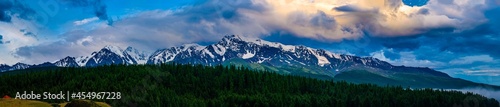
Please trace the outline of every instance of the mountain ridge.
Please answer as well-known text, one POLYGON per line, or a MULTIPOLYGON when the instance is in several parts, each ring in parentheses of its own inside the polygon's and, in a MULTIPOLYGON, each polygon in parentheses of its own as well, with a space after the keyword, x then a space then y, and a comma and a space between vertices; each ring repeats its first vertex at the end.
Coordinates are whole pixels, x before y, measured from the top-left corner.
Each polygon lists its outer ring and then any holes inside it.
MULTIPOLYGON (((276 42, 271 42, 256 38, 250 38, 233 35, 226 35, 218 42, 206 46, 202 46, 197 44, 186 44, 176 47, 159 49, 149 55, 144 52, 131 47, 124 48, 108 45, 88 56, 72 57, 68 56, 60 60, 37 65, 31 65, 18 63, 13 66, 5 65, 0 65, 0 71, 9 71, 19 69, 24 69, 34 67, 91 67, 114 64, 122 64, 126 65, 141 64, 158 64, 175 62, 176 63, 190 64, 215 65, 223 64, 226 65, 238 65, 256 69, 265 70, 282 74, 303 75, 312 75, 319 76, 323 75, 327 77, 335 78, 344 72, 355 71, 366 71, 364 72, 353 72, 340 75, 345 77, 356 78, 356 76, 352 77, 346 74, 361 73, 358 75, 363 75, 367 73, 372 73, 388 79, 398 80, 397 85, 408 83, 412 83, 420 78, 421 79, 433 80, 440 81, 435 78, 445 78, 451 81, 464 82, 460 80, 456 80, 445 73, 434 70, 427 67, 417 67, 395 66, 387 62, 371 57, 363 57, 334 53, 321 49, 316 49, 300 45, 287 45, 276 42), (401 78, 401 76, 412 77, 408 79, 401 78)), ((433 81, 428 81, 420 84, 429 84, 433 81)), ((371 84, 374 81, 364 81, 371 84)))
MULTIPOLYGON (((284 65, 279 63, 287 63, 291 65, 296 64, 307 66, 316 66, 316 65, 329 71, 334 71, 333 75, 338 74, 334 72, 340 72, 351 69, 350 67, 356 66, 358 65, 386 70, 395 69, 393 68, 399 67, 373 57, 361 57, 349 55, 334 53, 321 49, 316 49, 300 45, 286 45, 276 42, 271 42, 256 38, 250 38, 233 35, 228 35, 223 37, 221 41, 210 45, 204 46, 196 44, 185 44, 178 47, 159 49, 149 55, 130 46, 125 49, 117 46, 108 45, 98 51, 93 52, 90 56, 86 56, 74 57, 68 56, 52 63, 56 66, 61 67, 71 67, 96 66, 114 64, 154 64, 167 63, 172 61, 182 63, 191 63, 209 65, 221 64, 225 61, 234 58, 241 58, 251 63, 265 64, 275 66, 282 66, 284 65)), ((0 71, 7 71, 21 69, 25 69, 35 65, 21 63, 17 63, 13 66, 9 66, 4 64, 0 65, 0 71)), ((430 69, 428 68, 414 67, 414 69, 430 69)))

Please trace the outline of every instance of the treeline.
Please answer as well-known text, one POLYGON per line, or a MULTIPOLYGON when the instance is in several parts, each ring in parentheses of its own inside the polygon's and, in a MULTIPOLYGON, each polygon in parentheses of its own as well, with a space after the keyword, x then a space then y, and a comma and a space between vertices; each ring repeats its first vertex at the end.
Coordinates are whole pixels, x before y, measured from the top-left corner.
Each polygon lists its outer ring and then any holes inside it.
MULTIPOLYGON (((118 107, 127 106, 153 107, 168 106, 281 106, 310 106, 315 107, 328 106, 379 107, 385 106, 400 107, 439 107, 462 106, 493 107, 499 107, 498 101, 475 94, 455 91, 447 91, 428 89, 418 89, 412 90, 408 88, 387 86, 381 87, 370 84, 353 84, 345 82, 335 82, 328 80, 321 80, 289 75, 281 75, 276 73, 263 71, 256 71, 241 67, 231 66, 213 66, 170 64, 160 65, 114 65, 97 67, 83 68, 29 69, 21 71, 14 71, 24 73, 0 73, 0 94, 6 94, 10 96, 15 96, 16 92, 29 91, 34 91, 34 93, 67 91, 76 92, 121 92, 121 100, 99 100, 118 107)), ((64 102, 64 100, 44 100, 50 102, 64 102)))

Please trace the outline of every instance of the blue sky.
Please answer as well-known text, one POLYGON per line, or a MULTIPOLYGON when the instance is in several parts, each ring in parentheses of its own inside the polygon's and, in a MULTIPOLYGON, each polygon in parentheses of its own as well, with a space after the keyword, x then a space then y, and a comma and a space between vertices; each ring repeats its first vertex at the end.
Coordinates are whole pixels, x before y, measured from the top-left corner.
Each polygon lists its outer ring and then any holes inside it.
POLYGON ((310 47, 324 49, 334 52, 353 55, 374 57, 398 65, 428 67, 445 72, 452 76, 478 82, 500 85, 500 11, 500 0, 351 0, 347 1, 321 0, 184 0, 126 0, 0 0, 0 57, 0 63, 13 64, 20 62, 33 64, 57 60, 66 56, 79 56, 86 55, 107 45, 115 45, 123 47, 130 46, 151 52, 157 49, 170 47, 188 43, 210 44, 216 42, 225 35, 234 34, 265 39, 271 41, 295 45, 305 45, 310 47))

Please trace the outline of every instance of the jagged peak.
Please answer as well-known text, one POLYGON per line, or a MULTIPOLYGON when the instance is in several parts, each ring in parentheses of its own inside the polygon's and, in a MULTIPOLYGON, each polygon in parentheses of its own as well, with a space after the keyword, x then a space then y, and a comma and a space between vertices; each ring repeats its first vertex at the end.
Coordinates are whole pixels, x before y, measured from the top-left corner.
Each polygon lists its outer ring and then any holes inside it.
MULTIPOLYGON (((107 45, 103 47, 99 53, 103 51, 104 50, 106 50, 118 55, 119 56, 123 56, 121 57, 125 56, 124 53, 124 52, 128 50, 125 50, 122 48, 118 46, 111 45, 107 45)), ((129 47, 126 48, 126 49, 135 50, 135 49, 129 46, 129 47)), ((96 52, 92 53, 95 54, 96 54, 96 52)))
POLYGON ((29 65, 24 63, 19 62, 15 64, 12 66, 25 65, 29 65))
POLYGON ((136 49, 130 46, 129 46, 124 50, 127 51, 131 51, 136 50, 136 49))
POLYGON ((230 39, 241 39, 239 35, 226 35, 222 38, 225 39, 223 38, 230 39))
POLYGON ((75 59, 75 57, 68 56, 62 59, 60 60, 67 59, 75 59))
MULTIPOLYGON (((259 46, 267 46, 271 47, 280 48, 286 51, 289 51, 294 52, 296 47, 298 46, 293 45, 285 45, 281 43, 277 42, 272 42, 268 41, 258 38, 248 37, 236 35, 225 35, 222 40, 218 42, 218 44, 223 45, 234 45, 242 43, 246 43, 255 44, 259 46)), ((302 45, 300 45, 297 47, 304 47, 304 49, 305 49, 309 48, 302 45)))
POLYGON ((145 52, 143 51, 139 51, 139 50, 134 48, 130 46, 129 46, 122 52, 130 54, 133 53, 141 54, 145 54, 145 52))
POLYGON ((45 62, 41 64, 37 64, 40 65, 52 64, 54 63, 49 62, 45 62))
POLYGON ((226 35, 226 37, 225 35, 219 43, 224 43, 225 44, 237 42, 242 41, 242 40, 239 36, 235 35, 226 35))
POLYGON ((238 42, 242 41, 247 42, 254 42, 262 40, 261 39, 257 38, 248 37, 236 35, 227 35, 222 38, 222 42, 238 42))
POLYGON ((204 46, 194 43, 188 43, 190 44, 184 44, 180 46, 182 47, 204 47, 204 46))
POLYGON ((184 44, 179 47, 180 49, 184 51, 185 50, 189 50, 187 49, 192 50, 201 50, 205 48, 207 46, 203 46, 195 43, 192 43, 188 44, 184 44))
POLYGON ((121 47, 117 46, 110 45, 106 45, 103 49, 106 49, 116 53, 117 52, 123 52, 124 51, 121 47))

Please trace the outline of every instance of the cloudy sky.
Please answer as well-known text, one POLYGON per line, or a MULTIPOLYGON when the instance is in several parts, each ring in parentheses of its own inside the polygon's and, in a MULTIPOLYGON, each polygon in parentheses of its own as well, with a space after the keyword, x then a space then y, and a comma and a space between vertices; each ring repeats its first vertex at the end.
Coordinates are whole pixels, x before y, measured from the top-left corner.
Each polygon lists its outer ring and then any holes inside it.
POLYGON ((107 45, 114 45, 123 47, 130 46, 147 51, 152 52, 157 49, 170 47, 188 43, 210 44, 219 40, 225 35, 234 34, 260 38, 270 41, 294 45, 301 45, 328 50, 334 52, 359 56, 368 56, 381 59, 397 65, 428 67, 445 72, 452 76, 479 82, 500 85, 500 0, 207 0, 126 0, 66 0, 0 0, 0 63, 12 65, 18 62, 33 64, 57 60, 67 56, 78 56, 87 55, 107 45))

